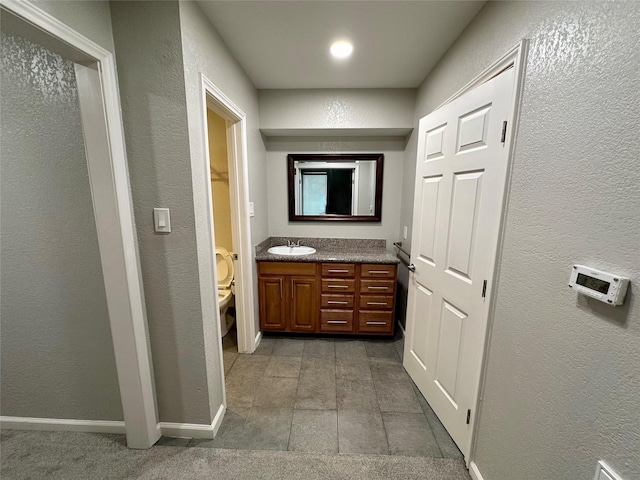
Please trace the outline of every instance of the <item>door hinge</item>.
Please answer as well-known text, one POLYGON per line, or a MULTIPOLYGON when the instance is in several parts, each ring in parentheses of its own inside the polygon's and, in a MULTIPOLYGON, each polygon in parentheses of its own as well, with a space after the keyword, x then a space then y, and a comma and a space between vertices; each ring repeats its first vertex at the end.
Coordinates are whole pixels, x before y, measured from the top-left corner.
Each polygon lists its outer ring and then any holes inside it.
POLYGON ((483 284, 482 293, 482 298, 485 298, 486 296, 487 284, 487 280, 484 280, 483 284))
POLYGON ((507 121, 503 121, 503 123, 501 135, 501 143, 503 143, 504 144, 506 140, 507 126, 507 121))
POLYGON ((471 410, 469 408, 467 411, 466 422, 466 424, 469 425, 470 423, 471 410))

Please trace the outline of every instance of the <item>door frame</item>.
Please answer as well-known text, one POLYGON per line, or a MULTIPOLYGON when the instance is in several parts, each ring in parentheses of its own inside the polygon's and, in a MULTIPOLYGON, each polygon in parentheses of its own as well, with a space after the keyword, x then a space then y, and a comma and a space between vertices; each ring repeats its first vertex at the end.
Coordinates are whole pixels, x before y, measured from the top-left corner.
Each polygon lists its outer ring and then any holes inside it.
POLYGON ((0 5, 15 16, 46 34, 48 38, 72 47, 90 59, 91 66, 76 64, 76 72, 89 179, 102 268, 128 448, 150 448, 161 436, 159 425, 150 349, 148 341, 145 307, 130 189, 118 86, 113 54, 31 3, 15 0, 0 0, 0 5))
MULTIPOLYGON (((208 107, 227 121, 227 152, 229 164, 230 198, 233 242, 238 257, 235 263, 236 301, 236 326, 238 334, 238 353, 253 353, 260 339, 260 332, 256 332, 255 324, 253 270, 253 255, 251 243, 251 229, 249 213, 247 122, 246 114, 213 83, 204 74, 200 73, 200 103, 201 131, 203 151, 201 166, 203 176, 206 180, 205 190, 206 194, 205 205, 208 229, 204 236, 208 238, 209 248, 199 254, 199 263, 206 266, 207 274, 214 279, 214 285, 217 285, 217 273, 215 257, 215 239, 211 182, 207 112, 208 107)), ((217 292, 214 290, 216 319, 215 331, 220 339, 220 318, 217 292)), ((220 347, 220 376, 223 387, 224 404, 226 405, 226 398, 222 349, 220 347)))
POLYGON ((522 94, 525 76, 525 68, 528 49, 528 40, 524 39, 499 59, 484 70, 472 80, 437 107, 434 111, 439 109, 490 80, 510 68, 514 68, 514 86, 512 94, 512 100, 513 110, 509 119, 505 144, 508 162, 501 207, 498 239, 495 250, 492 254, 494 259, 491 267, 490 278, 488 285, 487 299, 489 303, 487 311, 487 323, 484 343, 482 349, 482 358, 480 374, 475 396, 474 413, 471 417, 471 443, 469 453, 465 461, 473 476, 477 467, 473 460, 475 456, 477 445, 477 437, 487 373, 487 367, 493 323, 497 293, 497 283, 502 257, 506 215, 510 191, 512 162, 515 150, 517 129, 519 118, 522 94))

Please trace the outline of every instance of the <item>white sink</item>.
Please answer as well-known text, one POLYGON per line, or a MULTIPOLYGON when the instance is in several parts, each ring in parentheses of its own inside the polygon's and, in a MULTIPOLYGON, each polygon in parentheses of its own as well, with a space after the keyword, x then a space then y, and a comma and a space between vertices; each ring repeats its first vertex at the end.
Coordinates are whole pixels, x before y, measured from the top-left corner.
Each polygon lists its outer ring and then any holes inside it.
POLYGON ((299 246, 291 247, 284 245, 279 246, 275 246, 268 249, 268 252, 272 254, 281 255, 295 256, 302 255, 307 255, 315 253, 316 249, 311 247, 305 246, 299 246))

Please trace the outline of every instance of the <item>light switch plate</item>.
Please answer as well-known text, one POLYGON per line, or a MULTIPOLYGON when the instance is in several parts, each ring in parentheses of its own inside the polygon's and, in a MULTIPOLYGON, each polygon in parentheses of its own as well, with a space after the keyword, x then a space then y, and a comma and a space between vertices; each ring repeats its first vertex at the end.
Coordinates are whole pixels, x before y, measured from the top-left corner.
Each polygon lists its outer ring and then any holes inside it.
POLYGON ((606 463, 601 460, 598 463, 594 480, 624 480, 620 476, 615 473, 606 463))
POLYGON ((155 232, 160 233, 170 233, 171 231, 170 210, 167 208, 154 208, 154 224, 155 232))
POLYGON ((255 215, 254 202, 249 202, 249 217, 254 217, 255 215))
POLYGON ((408 236, 408 228, 409 227, 405 226, 403 228, 403 239, 406 240, 407 240, 408 236))

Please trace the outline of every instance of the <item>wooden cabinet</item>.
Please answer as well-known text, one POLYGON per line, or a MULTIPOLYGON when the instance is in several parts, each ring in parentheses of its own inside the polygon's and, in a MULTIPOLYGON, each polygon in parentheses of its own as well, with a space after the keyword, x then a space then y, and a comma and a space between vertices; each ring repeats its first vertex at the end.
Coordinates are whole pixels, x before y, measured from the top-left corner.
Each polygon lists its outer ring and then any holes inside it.
POLYGON ((338 334, 394 335, 394 312, 396 288, 396 265, 285 262, 258 262, 260 313, 260 328, 265 331, 296 332, 338 334))
POLYGON ((356 264, 341 264, 325 263, 320 265, 322 278, 321 283, 321 302, 322 308, 321 312, 320 333, 355 333, 354 313, 356 285, 356 264))
POLYGON ((269 331, 298 332, 316 332, 319 314, 318 307, 318 292, 317 265, 313 263, 271 262, 259 262, 258 267, 259 298, 260 304, 260 325, 262 330, 269 331))
POLYGON ((361 264, 359 296, 358 327, 358 333, 389 335, 393 334, 395 321, 394 313, 396 286, 396 265, 361 264))

